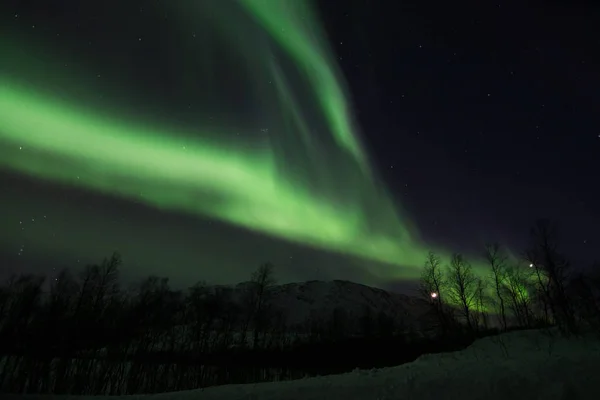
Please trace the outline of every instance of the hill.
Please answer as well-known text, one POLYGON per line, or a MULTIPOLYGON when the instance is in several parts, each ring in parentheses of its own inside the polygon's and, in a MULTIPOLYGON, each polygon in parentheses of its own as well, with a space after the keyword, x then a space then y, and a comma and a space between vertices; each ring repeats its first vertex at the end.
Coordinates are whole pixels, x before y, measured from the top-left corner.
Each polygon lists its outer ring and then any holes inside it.
MULTIPOLYGON (((405 326, 416 326, 427 310, 427 304, 424 300, 411 296, 395 293, 348 281, 334 280, 332 281, 311 281, 278 285, 274 286, 271 291, 271 303, 275 305, 285 313, 287 323, 292 326, 305 324, 308 320, 319 321, 326 321, 330 319, 336 310, 343 310, 349 321, 356 321, 368 312, 375 318, 381 314, 394 320, 397 326, 401 324, 405 326)), ((240 293, 249 283, 245 282, 233 287, 234 292, 240 293)))

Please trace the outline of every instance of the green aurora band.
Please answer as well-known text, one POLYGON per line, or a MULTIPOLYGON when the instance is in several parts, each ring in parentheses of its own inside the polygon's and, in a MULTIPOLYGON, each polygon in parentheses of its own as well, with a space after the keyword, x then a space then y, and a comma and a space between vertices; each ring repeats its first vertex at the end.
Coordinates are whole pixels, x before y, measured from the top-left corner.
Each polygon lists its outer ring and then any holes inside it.
MULTIPOLYGON (((194 128, 183 128, 179 125, 104 114, 52 90, 29 84, 27 76, 9 75, 0 78, 0 167, 52 182, 74 186, 144 203, 156 208, 215 218, 251 230, 324 250, 351 255, 390 266, 382 279, 406 279, 418 277, 429 249, 372 172, 352 118, 347 92, 310 4, 303 1, 241 0, 232 13, 232 3, 208 2, 196 6, 214 14, 214 28, 248 64, 240 67, 250 74, 257 104, 269 110, 270 119, 266 145, 250 148, 231 141, 213 140, 218 134, 231 128, 225 119, 194 128), (319 136, 313 132, 314 114, 320 115, 319 136), (297 80, 303 81, 302 90, 293 88, 297 80)), ((443 258, 448 257, 449 251, 435 249, 443 258)), ((483 266, 477 261, 476 270, 483 272, 483 266)), ((0 43, 7 50, 11 43, 0 43)))

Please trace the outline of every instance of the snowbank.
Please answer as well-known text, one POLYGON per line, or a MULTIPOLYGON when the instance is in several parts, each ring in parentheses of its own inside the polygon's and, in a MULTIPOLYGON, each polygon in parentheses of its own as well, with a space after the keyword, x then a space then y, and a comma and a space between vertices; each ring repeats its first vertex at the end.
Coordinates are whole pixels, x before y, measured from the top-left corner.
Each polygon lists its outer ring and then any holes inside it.
MULTIPOLYGON (((240 385, 230 385, 197 390, 159 394, 150 396, 127 396, 127 400, 141 398, 155 400, 295 400, 314 400, 318 399, 335 400, 387 400, 391 399, 446 400, 474 400, 519 399, 570 400, 595 398, 600 391, 600 341, 592 339, 564 339, 539 331, 521 331, 478 340, 471 347, 459 352, 421 356, 415 362, 396 367, 283 382, 240 385)), ((25 396, 29 400, 40 399, 50 400, 48 396, 25 396)), ((23 396, 6 396, 7 399, 23 399, 23 396)), ((93 400, 100 400, 104 398, 99 396, 93 400)), ((73 400, 81 397, 69 397, 73 400)))

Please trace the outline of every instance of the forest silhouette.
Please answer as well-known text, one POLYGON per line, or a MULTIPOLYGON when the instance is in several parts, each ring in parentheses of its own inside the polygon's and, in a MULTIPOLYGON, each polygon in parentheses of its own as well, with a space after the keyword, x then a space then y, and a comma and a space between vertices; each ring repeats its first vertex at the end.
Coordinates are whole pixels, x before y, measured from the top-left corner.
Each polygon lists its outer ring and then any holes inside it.
POLYGON ((65 269, 50 277, 32 274, 13 275, 0 286, 0 392, 87 395, 116 395, 167 392, 227 384, 284 380, 352 371, 356 368, 378 368, 411 362, 423 354, 458 350, 466 347, 477 338, 515 329, 541 329, 549 334, 574 335, 592 332, 600 334, 600 276, 597 264, 590 269, 572 265, 560 250, 556 225, 542 219, 532 227, 530 244, 519 259, 512 259, 499 244, 488 245, 482 252, 489 266, 488 275, 476 274, 464 255, 456 254, 444 261, 432 252, 425 261, 418 287, 420 310, 417 323, 411 318, 390 314, 366 304, 360 316, 338 306, 327 316, 313 314, 301 323, 289 323, 287 310, 278 304, 273 294, 276 287, 276 268, 268 263, 259 266, 244 283, 231 286, 213 286, 201 281, 183 291, 171 288, 167 277, 150 276, 133 285, 123 286, 120 281, 121 256, 116 253, 99 263, 74 272, 65 269))

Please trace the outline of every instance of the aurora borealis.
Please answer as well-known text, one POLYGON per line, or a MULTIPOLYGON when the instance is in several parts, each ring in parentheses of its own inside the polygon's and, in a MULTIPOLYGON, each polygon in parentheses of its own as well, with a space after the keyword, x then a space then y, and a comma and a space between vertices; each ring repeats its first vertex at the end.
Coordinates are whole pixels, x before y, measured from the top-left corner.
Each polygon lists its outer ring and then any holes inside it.
MULTIPOLYGON (((277 153, 272 149, 264 149, 252 155, 238 149, 213 147, 198 140, 184 139, 171 130, 155 132, 131 125, 121 125, 90 116, 72 106, 60 106, 56 100, 40 99, 4 84, 0 104, 1 116, 5 124, 3 139, 14 147, 1 157, 6 167, 39 177, 127 198, 137 199, 151 206, 217 218, 243 227, 327 250, 338 251, 388 263, 401 259, 408 265, 418 265, 423 255, 415 257, 411 238, 382 196, 379 200, 389 213, 391 227, 397 226, 397 236, 370 233, 367 222, 370 216, 358 196, 336 203, 333 198, 321 197, 299 179, 281 174, 277 167, 277 153), (406 243, 406 249, 399 248, 395 242, 406 243)), ((366 175, 363 182, 353 182, 357 187, 370 189, 366 175)))
MULTIPOLYGON (((102 197, 106 201, 147 206, 146 213, 176 214, 198 229, 213 233, 211 240, 230 244, 227 251, 206 242, 188 252, 224 254, 228 264, 245 262, 243 255, 232 257, 237 248, 260 242, 260 253, 249 264, 233 268, 248 272, 259 259, 289 259, 287 251, 271 249, 272 243, 343 257, 338 263, 352 265, 364 274, 366 284, 418 277, 427 252, 432 248, 445 256, 454 250, 449 246, 435 245, 424 240, 410 214, 382 176, 365 141, 366 129, 359 128, 353 99, 317 9, 305 1, 242 0, 238 2, 209 1, 186 4, 174 3, 135 8, 130 6, 112 20, 114 33, 96 54, 80 51, 88 39, 75 39, 62 43, 53 35, 14 34, 0 36, 0 45, 9 58, 3 59, 0 80, 0 170, 27 177, 45 186, 102 197), (169 49, 155 58, 167 58, 160 68, 149 66, 143 47, 149 41, 161 41, 153 49, 169 49), (151 13, 149 25, 156 24, 154 36, 133 32, 138 28, 130 18, 151 13), (241 236, 255 237, 242 244, 220 235, 214 223, 241 236), (170 90, 152 94, 156 79, 170 90), (142 49, 126 52, 123 38, 142 49)), ((90 240, 82 240, 69 228, 63 239, 27 238, 33 246, 58 254, 88 254, 91 258, 109 250, 99 237, 111 233, 89 233, 90 240)), ((144 228, 131 221, 115 224, 120 243, 110 242, 117 250, 134 246, 138 251, 123 251, 125 261, 141 264, 155 259, 154 271, 161 271, 157 257, 143 244, 144 228), (135 246, 122 241, 137 241, 135 246)), ((93 211, 69 210, 59 216, 67 226, 74 216, 92 221, 104 219, 93 211)), ((22 246, 26 233, 7 231, 1 235, 10 248, 22 246)), ((243 273, 212 272, 208 278, 225 281, 243 279, 243 273)), ((22 223, 24 211, 11 215, 10 223, 22 223)), ((188 260, 187 271, 207 268, 219 270, 219 266, 192 266, 188 260)), ((53 199, 51 208, 65 210, 60 200, 53 199)), ((220 264, 219 256, 206 255, 212 264, 220 264)), ((111 21, 109 11, 104 11, 102 22, 111 21)), ((344 276, 344 266, 332 268, 344 276)), ((26 208, 27 201, 13 206, 26 208)))
MULTIPOLYGON (((257 139, 265 141, 265 146, 250 150, 225 141, 210 142, 202 132, 211 130, 201 125, 183 130, 175 125, 156 126, 149 121, 130 121, 124 116, 101 116, 57 95, 19 84, 19 78, 3 79, 0 93, 0 117, 4 122, 1 138, 3 142, 1 162, 5 168, 46 180, 134 200, 165 210, 181 211, 190 215, 211 217, 248 229, 324 250, 338 252, 388 264, 413 268, 421 265, 426 250, 416 241, 407 221, 396 212, 390 200, 372 176, 351 117, 350 106, 324 40, 318 40, 319 30, 307 2, 279 2, 280 7, 271 7, 269 1, 245 0, 239 12, 244 20, 236 25, 249 28, 236 34, 249 42, 239 44, 231 51, 240 51, 254 72, 253 79, 266 81, 272 78, 271 90, 261 89, 256 100, 266 102, 270 114, 268 136, 257 139), (273 45, 299 69, 295 79, 307 82, 309 89, 303 96, 295 93, 281 64, 269 57, 273 45), (305 118, 303 104, 317 104, 316 117, 322 119, 324 130, 331 135, 323 140, 331 142, 327 150, 311 132, 313 120, 305 118), (324 173, 327 163, 333 164, 330 172, 324 173), (295 153, 291 166, 287 153, 295 153)), ((217 21, 214 31, 227 33, 232 17, 221 3, 213 2, 205 6, 223 19, 217 21)), ((231 129, 225 121, 217 121, 221 130, 231 129)))

